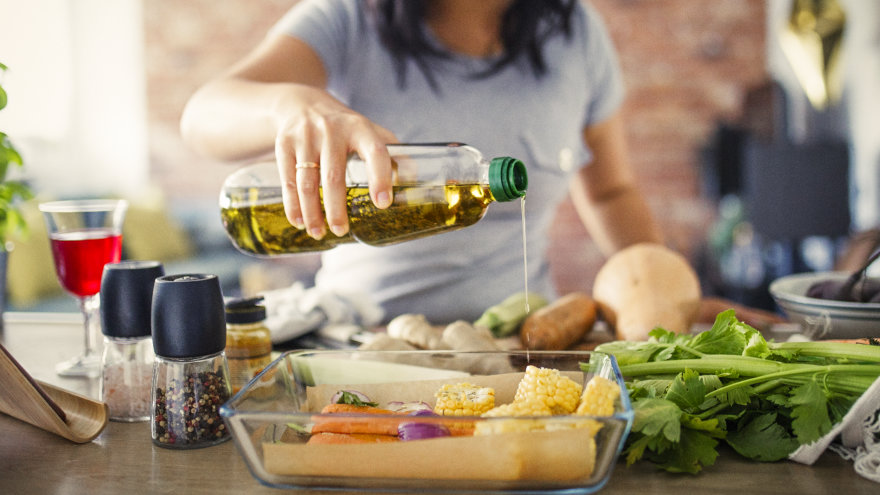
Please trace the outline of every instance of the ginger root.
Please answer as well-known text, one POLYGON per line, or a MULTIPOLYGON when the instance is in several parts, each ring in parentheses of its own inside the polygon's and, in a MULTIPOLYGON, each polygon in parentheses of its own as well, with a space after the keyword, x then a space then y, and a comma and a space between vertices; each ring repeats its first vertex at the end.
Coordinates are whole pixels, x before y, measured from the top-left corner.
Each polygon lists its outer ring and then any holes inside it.
POLYGON ((500 349, 489 330, 481 326, 475 326, 463 320, 459 320, 448 325, 442 330, 442 339, 451 349, 459 351, 496 351, 500 349))
POLYGON ((443 333, 442 329, 435 327, 429 323, 424 315, 418 314, 403 314, 396 317, 389 322, 386 331, 389 336, 395 338, 400 339, 420 349, 433 350, 449 349, 443 342, 443 333))

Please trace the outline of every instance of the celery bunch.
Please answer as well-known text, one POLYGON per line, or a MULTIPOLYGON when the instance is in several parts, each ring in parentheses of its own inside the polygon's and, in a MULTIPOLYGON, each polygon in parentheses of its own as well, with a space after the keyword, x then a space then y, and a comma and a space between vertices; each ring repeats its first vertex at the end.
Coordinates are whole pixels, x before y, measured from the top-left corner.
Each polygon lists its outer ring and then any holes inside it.
POLYGON ((724 442, 741 455, 757 461, 774 461, 786 458, 800 446, 818 440, 840 421, 852 405, 880 374, 880 345, 825 342, 776 343, 767 340, 755 329, 739 321, 731 309, 719 314, 711 330, 694 335, 678 335, 660 328, 653 329, 647 342, 616 341, 601 345, 596 350, 615 356, 626 379, 635 412, 633 427, 624 451, 629 465, 643 458, 670 472, 695 473, 715 463, 719 442, 724 442))

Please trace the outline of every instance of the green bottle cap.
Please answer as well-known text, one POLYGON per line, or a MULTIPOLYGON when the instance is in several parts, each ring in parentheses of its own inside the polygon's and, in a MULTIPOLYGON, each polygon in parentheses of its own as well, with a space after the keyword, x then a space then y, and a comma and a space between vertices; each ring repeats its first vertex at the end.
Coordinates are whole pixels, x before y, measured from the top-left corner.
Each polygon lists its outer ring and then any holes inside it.
POLYGON ((525 196, 528 183, 526 167, 522 161, 511 157, 498 157, 492 159, 489 168, 489 185, 491 193, 497 201, 508 201, 525 196))

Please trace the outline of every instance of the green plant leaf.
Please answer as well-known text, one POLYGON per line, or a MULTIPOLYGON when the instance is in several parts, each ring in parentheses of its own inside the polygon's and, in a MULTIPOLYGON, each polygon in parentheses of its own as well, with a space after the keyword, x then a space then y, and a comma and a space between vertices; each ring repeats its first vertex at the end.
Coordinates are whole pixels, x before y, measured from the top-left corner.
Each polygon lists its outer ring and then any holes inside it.
POLYGON ((681 427, 680 418, 683 411, 674 403, 666 399, 651 398, 638 401, 634 405, 634 415, 633 430, 649 437, 661 436, 672 442, 677 442, 680 437, 681 427))
MULTIPOLYGON (((6 179, 10 164, 23 166, 23 161, 20 154, 13 145, 6 133, 0 132, 0 249, 4 249, 8 237, 15 233, 27 234, 27 224, 17 205, 22 201, 33 197, 31 190, 26 183, 18 181, 10 181, 6 179)), ((8 100, 8 94, 0 84, 0 110, 6 107, 8 100)), ((7 70, 7 66, 0 62, 0 75, 7 70)))
MULTIPOLYGON (((0 111, 7 105, 8 99, 7 94, 1 83, 0 86, 0 111)), ((9 68, 4 64, 0 62, 0 75, 9 68)))
POLYGON ((810 380, 802 385, 793 389, 790 401, 792 408, 792 427, 798 440, 803 444, 807 444, 819 439, 830 430, 832 426, 827 406, 827 399, 822 389, 815 380, 810 380))
POLYGON ((725 438, 727 434, 725 427, 725 422, 715 418, 704 420, 696 416, 688 414, 682 414, 682 425, 688 429, 701 431, 715 438, 725 438))
POLYGON ((682 411, 693 412, 698 411, 700 407, 706 400, 706 386, 700 378, 699 372, 687 369, 675 378, 670 386, 665 398, 675 403, 682 411))
POLYGON ((672 448, 660 455, 646 455, 660 467, 668 472, 696 474, 700 472, 703 467, 714 465, 718 455, 716 448, 718 441, 703 432, 695 430, 683 430, 680 442, 672 448))
POLYGON ((689 342, 689 347, 705 354, 742 355, 746 342, 746 337, 737 325, 737 321, 732 310, 728 310, 717 315, 715 322, 710 330, 698 334, 689 342))
POLYGON ((22 160, 21 156, 12 144, 8 137, 5 133, 0 132, 0 183, 6 180, 8 169, 10 163, 20 166, 22 166, 22 160))
POLYGON ((755 460, 767 462, 785 459, 798 448, 799 444, 797 440, 790 435, 786 428, 777 422, 777 414, 772 412, 756 416, 743 426, 733 432, 728 433, 726 440, 729 445, 742 456, 755 460))
POLYGON ((619 365, 642 363, 649 362, 659 352, 668 346, 648 341, 639 342, 613 341, 612 342, 604 343, 597 347, 597 351, 614 355, 619 365))

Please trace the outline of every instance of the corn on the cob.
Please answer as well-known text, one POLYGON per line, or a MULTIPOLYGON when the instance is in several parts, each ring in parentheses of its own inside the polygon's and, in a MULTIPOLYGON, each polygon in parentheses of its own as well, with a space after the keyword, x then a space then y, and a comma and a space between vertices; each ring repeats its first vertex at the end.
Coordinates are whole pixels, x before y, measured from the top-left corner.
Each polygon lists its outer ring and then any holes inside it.
POLYGON ((475 425, 474 434, 479 435, 536 431, 545 430, 545 425, 543 419, 533 419, 532 416, 552 416, 551 410, 543 402, 533 401, 527 401, 515 402, 498 406, 483 414, 482 417, 493 418, 505 417, 509 419, 501 419, 480 421, 475 425))
POLYGON ((480 421, 475 424, 473 435, 485 435, 509 433, 519 433, 541 431, 545 431, 546 427, 544 420, 528 418, 507 418, 509 419, 487 420, 480 421))
POLYGON ((482 414, 483 417, 506 417, 545 416, 549 416, 553 414, 550 408, 541 402, 535 401, 515 401, 511 403, 500 405, 482 414))
MULTIPOLYGON (((577 415, 604 416, 611 416, 614 412, 614 405, 620 393, 619 387, 612 381, 606 378, 599 376, 594 376, 588 382, 584 389, 575 413, 577 415)), ((577 422, 572 426, 577 428, 588 429, 593 436, 604 426, 601 422, 593 419, 585 419, 577 422)))
POLYGON ((495 405, 495 394, 494 389, 487 387, 482 387, 469 383, 460 383, 456 384, 444 384, 435 394, 434 412, 439 415, 446 416, 478 416, 492 409, 495 405))
POLYGON ((581 385, 573 380, 561 374, 558 370, 549 368, 539 368, 529 364, 526 369, 525 374, 519 384, 515 393, 514 402, 538 402, 549 408, 552 414, 570 414, 574 412, 578 404, 582 389, 581 385))
POLYGON ((593 376, 585 386, 575 413, 579 415, 610 416, 614 413, 615 402, 619 396, 620 390, 617 384, 606 378, 599 376, 593 376))
POLYGON ((498 406, 483 414, 487 418, 507 417, 500 419, 481 421, 475 425, 474 435, 542 431, 556 431, 570 429, 587 429, 591 435, 595 435, 602 427, 602 422, 586 418, 573 421, 571 417, 555 419, 534 416, 568 415, 609 416, 614 413, 614 405, 621 391, 614 382, 603 377, 596 376, 591 379, 581 393, 581 386, 572 380, 560 374, 557 370, 540 368, 529 366, 516 391, 514 402, 498 406))

